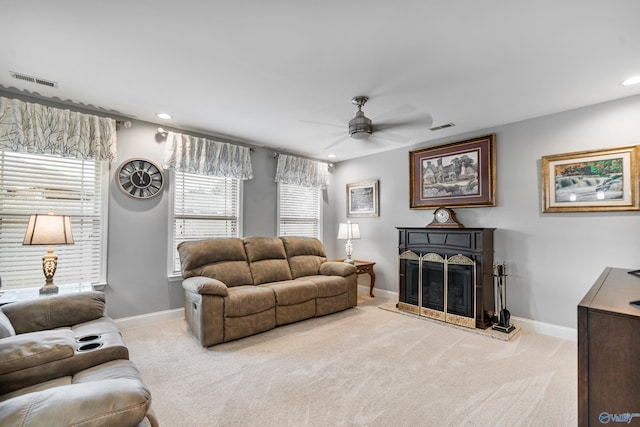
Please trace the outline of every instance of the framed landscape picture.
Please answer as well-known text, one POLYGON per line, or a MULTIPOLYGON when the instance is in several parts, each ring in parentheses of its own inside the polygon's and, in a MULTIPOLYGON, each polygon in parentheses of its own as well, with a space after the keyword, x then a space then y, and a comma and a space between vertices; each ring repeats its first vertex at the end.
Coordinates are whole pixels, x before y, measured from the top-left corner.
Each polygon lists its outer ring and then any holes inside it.
POLYGON ((611 149, 578 152, 546 156, 542 156, 542 178, 543 208, 544 212, 612 211, 621 210, 640 210, 638 195, 638 145, 611 149))
POLYGON ((453 207, 470 207, 495 206, 496 180, 496 171, 495 134, 484 136, 439 146, 426 148, 410 152, 410 209, 424 209, 442 206, 453 207))
POLYGON ((347 217, 375 217, 379 216, 379 180, 370 180, 355 183, 347 184, 347 217))

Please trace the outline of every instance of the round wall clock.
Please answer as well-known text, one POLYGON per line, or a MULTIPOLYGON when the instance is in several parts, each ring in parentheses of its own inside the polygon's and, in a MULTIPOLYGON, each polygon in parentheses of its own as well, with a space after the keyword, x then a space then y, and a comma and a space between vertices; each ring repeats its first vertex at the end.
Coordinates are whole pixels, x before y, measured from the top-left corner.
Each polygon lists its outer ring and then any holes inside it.
POLYGON ((427 227, 442 227, 461 228, 465 228, 457 219, 453 210, 445 207, 438 207, 434 212, 434 217, 432 222, 427 225, 427 227))
POLYGON ((122 163, 117 172, 116 177, 119 188, 125 193, 131 197, 138 199, 149 199, 159 194, 163 187, 164 181, 162 172, 159 167, 149 160, 137 158, 139 159, 130 159, 122 163))

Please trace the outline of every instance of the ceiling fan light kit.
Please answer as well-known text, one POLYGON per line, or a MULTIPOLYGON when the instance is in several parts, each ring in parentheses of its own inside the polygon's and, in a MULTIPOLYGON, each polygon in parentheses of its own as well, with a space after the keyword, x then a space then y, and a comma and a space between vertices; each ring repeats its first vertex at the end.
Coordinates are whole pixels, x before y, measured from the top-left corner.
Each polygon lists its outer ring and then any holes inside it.
POLYGON ((367 139, 372 133, 372 121, 364 115, 361 109, 368 100, 368 97, 364 96, 357 96, 352 98, 351 102, 358 107, 358 110, 355 117, 349 121, 349 134, 351 138, 358 139, 367 139))

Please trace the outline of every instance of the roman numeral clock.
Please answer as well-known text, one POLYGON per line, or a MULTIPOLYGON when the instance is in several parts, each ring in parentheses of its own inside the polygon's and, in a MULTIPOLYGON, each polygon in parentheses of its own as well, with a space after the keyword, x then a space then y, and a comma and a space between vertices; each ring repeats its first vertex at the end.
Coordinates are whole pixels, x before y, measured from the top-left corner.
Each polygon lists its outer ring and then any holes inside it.
POLYGON ((126 161, 119 167, 116 177, 119 188, 126 194, 136 199, 149 199, 159 194, 163 187, 164 181, 162 172, 159 167, 152 162, 146 159, 131 159, 126 161))

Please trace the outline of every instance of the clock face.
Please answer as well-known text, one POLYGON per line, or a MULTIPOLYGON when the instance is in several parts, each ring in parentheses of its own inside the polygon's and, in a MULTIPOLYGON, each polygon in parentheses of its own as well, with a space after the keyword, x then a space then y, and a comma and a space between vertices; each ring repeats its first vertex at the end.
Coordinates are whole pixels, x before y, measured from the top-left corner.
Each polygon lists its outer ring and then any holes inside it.
POLYGON ((448 210, 444 209, 438 209, 435 213, 435 218, 439 223, 443 223, 449 221, 450 217, 450 214, 448 210))
POLYGON ((116 179, 121 190, 131 197, 138 199, 147 199, 156 196, 161 190, 163 186, 163 176, 162 172, 155 164, 148 160, 144 159, 131 159, 123 163, 118 170, 116 179))

